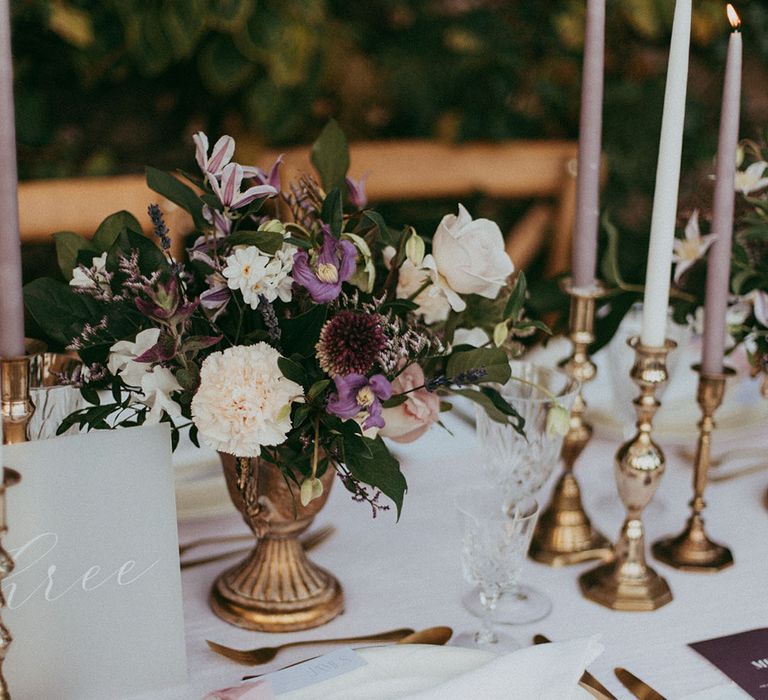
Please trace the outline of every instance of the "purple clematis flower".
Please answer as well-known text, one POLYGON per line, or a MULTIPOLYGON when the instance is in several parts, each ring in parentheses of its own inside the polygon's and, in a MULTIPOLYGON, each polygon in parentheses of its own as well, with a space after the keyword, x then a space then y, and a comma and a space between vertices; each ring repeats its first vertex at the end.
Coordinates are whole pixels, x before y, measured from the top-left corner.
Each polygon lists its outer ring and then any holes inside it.
POLYGON ((244 174, 245 177, 251 177, 255 179, 263 185, 269 185, 273 187, 279 192, 281 183, 280 184, 279 168, 282 164, 284 160, 284 154, 280 154, 272 165, 268 174, 259 167, 251 166, 243 166, 244 174))
POLYGON ((355 207, 362 210, 368 203, 368 198, 365 188, 365 184, 369 175, 366 172, 357 182, 348 176, 345 179, 350 203, 355 207))
POLYGON ((249 188, 243 192, 239 191, 244 177, 243 167, 236 163, 229 163, 222 171, 220 184, 215 178, 210 178, 210 184, 214 193, 224 206, 231 209, 238 209, 259 198, 277 195, 277 190, 269 185, 257 185, 249 188))
POLYGON ((231 136, 225 135, 219 138, 213 148, 210 158, 208 156, 209 141, 207 135, 202 131, 197 133, 192 137, 196 147, 196 161, 201 170, 206 177, 212 180, 220 176, 225 166, 229 164, 234 154, 235 146, 234 140, 231 136))
POLYGON ((214 321, 224 311, 231 298, 232 294, 227 284, 227 280, 219 273, 215 273, 205 278, 210 288, 200 294, 200 305, 207 311, 213 314, 209 317, 214 321))
POLYGON ((312 299, 317 303, 327 303, 336 299, 341 291, 342 282, 346 281, 351 278, 356 269, 357 250, 350 241, 335 239, 324 226, 323 237, 323 242, 319 252, 313 252, 311 261, 306 250, 299 250, 294 256, 294 263, 292 273, 294 281, 307 289, 312 299))
POLYGON ((330 396, 326 409, 329 413, 345 420, 354 418, 361 413, 369 413, 363 424, 363 429, 367 430, 374 427, 383 428, 385 424, 382 414, 382 401, 388 400, 392 394, 392 388, 390 383, 383 374, 375 374, 369 378, 357 373, 353 373, 345 376, 335 376, 334 381, 338 392, 330 396))

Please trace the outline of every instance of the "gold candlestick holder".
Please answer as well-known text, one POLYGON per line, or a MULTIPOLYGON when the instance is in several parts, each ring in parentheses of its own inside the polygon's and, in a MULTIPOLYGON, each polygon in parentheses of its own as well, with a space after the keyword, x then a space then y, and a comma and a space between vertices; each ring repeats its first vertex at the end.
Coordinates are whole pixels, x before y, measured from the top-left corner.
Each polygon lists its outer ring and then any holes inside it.
POLYGON ((613 561, 586 572, 579 579, 582 592, 587 598, 612 609, 631 611, 650 611, 671 602, 672 596, 668 583, 646 564, 642 512, 656 492, 665 469, 665 460, 662 450, 651 440, 652 420, 661 403, 656 398, 657 389, 667 382, 666 356, 677 344, 668 339, 662 347, 644 346, 637 337, 628 340, 636 355, 630 376, 640 389, 640 395, 633 401, 637 415, 637 431, 634 437, 619 448, 615 460, 615 471, 619 495, 627 510, 627 515, 614 550, 616 555, 613 561))
POLYGON ((569 377, 578 381, 582 387, 576 395, 572 409, 569 429, 564 439, 561 455, 563 472, 554 490, 549 504, 541 516, 533 537, 530 555, 537 561, 557 567, 594 559, 611 560, 612 548, 607 538, 593 528, 582 504, 580 487, 573 473, 574 465, 592 436, 592 427, 584 418, 586 406, 582 386, 596 377, 596 368, 587 351, 594 339, 595 301, 607 293, 599 281, 590 289, 575 288, 569 278, 561 286, 571 296, 569 323, 573 351, 564 368, 569 377))
MULTIPOLYGON (((14 570, 14 561, 2 545, 2 539, 8 531, 7 523, 6 492, 8 488, 19 482, 21 478, 17 471, 7 468, 3 468, 3 479, 0 485, 0 583, 14 570)), ((8 686, 2 671, 2 667, 12 640, 10 633, 0 619, 0 700, 10 700, 11 697, 8 686)), ((0 593, 0 608, 5 606, 5 598, 0 593)))
POLYGON ((46 346, 41 341, 25 339, 25 355, 14 357, 6 357, 0 358, 0 413, 2 417, 3 443, 10 444, 25 442, 28 438, 27 428, 35 408, 30 396, 31 381, 33 368, 39 361, 41 354, 45 352, 46 346))
POLYGON ((705 531, 702 512, 706 505, 703 496, 707 483, 710 464, 711 434, 715 426, 713 415, 722 402, 727 378, 736 374, 732 368, 725 368, 723 373, 704 373, 699 366, 694 366, 694 370, 699 372, 699 380, 697 398, 702 414, 699 424, 700 429, 694 466, 693 486, 694 496, 690 504, 692 513, 683 532, 677 536, 663 539, 653 544, 652 552, 657 559, 673 567, 686 571, 705 573, 714 573, 733 565, 732 552, 726 547, 710 540, 705 531))

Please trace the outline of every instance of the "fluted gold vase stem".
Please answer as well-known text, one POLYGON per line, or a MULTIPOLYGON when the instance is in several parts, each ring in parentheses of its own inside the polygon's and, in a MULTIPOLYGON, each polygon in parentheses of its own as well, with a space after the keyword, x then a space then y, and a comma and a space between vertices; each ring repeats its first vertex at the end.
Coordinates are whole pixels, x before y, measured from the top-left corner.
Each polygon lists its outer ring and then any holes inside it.
POLYGON ((533 539, 530 553, 535 560, 554 566, 570 565, 593 559, 609 560, 612 556, 612 548, 607 538, 593 528, 583 506, 579 484, 573 472, 575 463, 592 437, 592 426, 585 420, 586 402, 583 395, 583 386, 594 379, 597 370, 589 355, 589 347, 594 340, 595 301, 606 293, 600 282, 590 289, 574 288, 569 279, 564 281, 563 288, 571 297, 569 323, 573 352, 564 365, 566 373, 582 385, 572 407, 569 429, 564 439, 561 455, 563 472, 554 490, 548 506, 540 517, 533 539))
POLYGON ((613 609, 631 611, 654 610, 672 601, 672 595, 668 585, 646 562, 644 528, 641 514, 655 494, 665 469, 665 460, 662 450, 651 438, 653 418, 660 405, 655 393, 668 379, 666 357, 676 344, 668 339, 663 347, 643 346, 638 338, 630 338, 629 343, 636 353, 630 377, 639 386, 640 394, 633 402, 637 413, 636 435, 619 448, 615 460, 615 472, 619 494, 627 511, 627 515, 615 547, 615 557, 613 561, 586 572, 579 579, 582 592, 588 599, 613 609))
POLYGON ((699 372, 699 381, 697 399, 703 415, 699 423, 699 434, 694 467, 693 484, 694 495, 690 503, 691 513, 683 532, 676 536, 662 539, 653 545, 654 556, 661 561, 680 570, 702 573, 713 573, 733 565, 732 552, 726 547, 710 540, 705 531, 702 513, 706 504, 703 497, 708 480, 712 434, 715 427, 714 414, 722 402, 727 378, 735 374, 734 370, 726 368, 723 373, 711 374, 702 372, 699 366, 693 368, 699 372))

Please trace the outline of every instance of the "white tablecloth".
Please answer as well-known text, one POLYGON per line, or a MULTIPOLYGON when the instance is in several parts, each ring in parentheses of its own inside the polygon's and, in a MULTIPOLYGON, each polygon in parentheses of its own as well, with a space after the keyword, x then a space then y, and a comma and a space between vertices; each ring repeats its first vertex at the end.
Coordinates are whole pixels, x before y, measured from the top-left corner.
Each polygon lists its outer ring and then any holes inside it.
MULTIPOLYGON (((454 416, 445 420, 453 436, 435 426, 429 435, 411 446, 395 446, 409 484, 401 520, 397 524, 392 511, 372 520, 368 505, 353 503, 339 483, 315 524, 334 523, 339 531, 312 554, 314 560, 333 571, 344 584, 347 612, 323 628, 287 635, 260 634, 236 628, 216 618, 208 609, 207 598, 212 579, 230 562, 212 564, 182 572, 189 667, 189 686, 143 695, 144 700, 193 700, 213 689, 235 684, 247 669, 209 652, 205 640, 246 648, 304 638, 333 637, 402 627, 452 626, 456 632, 477 628, 478 621, 463 609, 459 600, 465 588, 458 560, 458 525, 451 497, 469 483, 482 480, 473 429, 454 416)), ((768 476, 764 473, 709 486, 706 516, 709 534, 732 547, 737 564, 729 570, 710 576, 681 573, 651 560, 673 588, 674 602, 652 613, 612 612, 581 597, 576 576, 593 563, 557 570, 529 561, 525 574, 526 581, 544 590, 555 602, 551 614, 539 623, 510 629, 525 645, 537 631, 555 640, 602 633, 606 651, 590 670, 620 698, 630 697, 613 675, 613 666, 624 665, 671 699, 726 682, 724 675, 687 647, 687 643, 768 625, 768 607, 765 594, 768 581, 768 515, 762 503, 768 476)), ((612 467, 616 443, 594 439, 576 466, 587 506, 595 524, 613 539, 621 526, 621 512, 606 499, 616 498, 612 467)), ((667 450, 669 468, 646 519, 648 542, 682 529, 691 493, 690 472, 671 445, 667 450)), ((185 522, 179 527, 182 544, 200 536, 245 532, 245 526, 234 512, 230 515, 185 522)), ((715 435, 715 453, 724 453, 729 445, 768 447, 768 431, 764 422, 738 438, 715 435)), ((278 668, 306 656, 306 649, 286 651, 262 671, 278 668)), ((698 420, 698 410, 691 404, 691 422, 698 420)))

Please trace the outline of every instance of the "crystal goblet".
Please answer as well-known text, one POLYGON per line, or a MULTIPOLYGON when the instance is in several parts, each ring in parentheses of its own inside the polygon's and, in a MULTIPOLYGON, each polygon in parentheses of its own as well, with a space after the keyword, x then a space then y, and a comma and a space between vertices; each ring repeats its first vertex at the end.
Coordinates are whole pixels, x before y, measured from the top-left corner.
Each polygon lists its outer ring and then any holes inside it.
POLYGON ((503 591, 512 587, 516 584, 529 547, 539 511, 538 503, 532 498, 519 500, 515 503, 503 499, 498 489, 491 487, 483 487, 470 490, 456 498, 456 505, 462 520, 462 540, 461 559, 464 576, 467 581, 477 585, 482 608, 482 626, 479 631, 460 633, 453 643, 459 646, 500 650, 512 650, 520 647, 519 643, 508 635, 497 632, 494 626, 493 613, 503 591))
MULTIPOLYGON (((524 434, 518 433, 512 426, 494 421, 481 409, 477 411, 477 427, 482 467, 488 480, 511 502, 518 502, 536 493, 551 475, 558 461, 563 439, 568 427, 567 418, 578 390, 578 384, 564 372, 523 361, 511 361, 511 380, 499 390, 504 399, 525 419, 524 434), (562 420, 552 420, 557 412, 562 420)), ((494 613, 495 621, 507 624, 526 624, 545 617, 551 611, 551 600, 533 587, 517 584, 504 591, 494 613)), ((464 598, 465 607, 476 615, 483 614, 477 591, 471 591, 464 598)))

